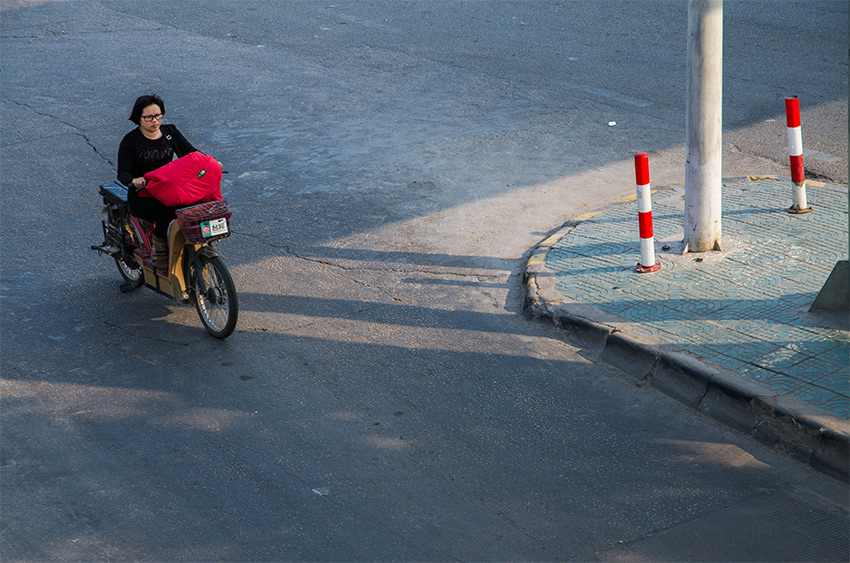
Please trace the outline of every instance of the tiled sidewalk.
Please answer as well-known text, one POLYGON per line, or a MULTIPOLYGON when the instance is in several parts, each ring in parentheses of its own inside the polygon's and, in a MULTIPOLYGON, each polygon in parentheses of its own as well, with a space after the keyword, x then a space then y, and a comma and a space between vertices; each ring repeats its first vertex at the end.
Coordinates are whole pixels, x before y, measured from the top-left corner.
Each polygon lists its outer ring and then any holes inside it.
POLYGON ((637 274, 633 268, 640 259, 636 202, 621 203, 584 220, 563 235, 549 250, 546 266, 556 277, 555 289, 567 298, 590 305, 612 316, 633 335, 659 344, 677 347, 712 364, 839 417, 850 418, 850 340, 846 325, 825 322, 807 311, 837 262, 847 258, 848 188, 810 183, 806 194, 813 213, 796 215, 786 212, 791 200, 791 184, 786 179, 728 180, 722 193, 722 252, 682 254, 684 215, 684 187, 659 190, 652 196, 656 254, 663 268, 655 273, 637 274))

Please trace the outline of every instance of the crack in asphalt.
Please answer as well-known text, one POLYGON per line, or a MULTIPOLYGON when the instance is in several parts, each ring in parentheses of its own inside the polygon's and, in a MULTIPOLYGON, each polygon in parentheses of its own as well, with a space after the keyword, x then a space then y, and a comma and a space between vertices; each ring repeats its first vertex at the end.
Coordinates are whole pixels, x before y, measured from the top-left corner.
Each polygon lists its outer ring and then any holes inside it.
POLYGON ((82 138, 89 147, 114 170, 116 170, 115 164, 99 150, 95 144, 86 136, 82 129, 54 115, 39 110, 28 104, 4 97, 0 97, 4 101, 11 103, 24 108, 38 115, 52 119, 65 126, 71 129, 73 134, 77 135, 82 138))

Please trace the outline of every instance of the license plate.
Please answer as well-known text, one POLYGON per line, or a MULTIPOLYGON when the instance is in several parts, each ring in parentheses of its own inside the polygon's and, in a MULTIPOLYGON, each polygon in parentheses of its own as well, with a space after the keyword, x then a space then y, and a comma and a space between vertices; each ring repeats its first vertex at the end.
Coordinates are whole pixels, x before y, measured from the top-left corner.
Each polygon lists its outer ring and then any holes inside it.
POLYGON ((204 238, 225 234, 228 232, 227 222, 225 218, 220 218, 206 222, 201 222, 201 233, 204 238))

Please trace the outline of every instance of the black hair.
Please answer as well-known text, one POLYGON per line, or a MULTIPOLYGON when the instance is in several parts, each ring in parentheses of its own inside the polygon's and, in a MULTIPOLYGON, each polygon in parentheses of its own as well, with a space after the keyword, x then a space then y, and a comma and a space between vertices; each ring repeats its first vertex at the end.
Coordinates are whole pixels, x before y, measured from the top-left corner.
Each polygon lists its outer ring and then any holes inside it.
POLYGON ((140 125, 142 112, 144 108, 150 105, 155 104, 159 106, 161 113, 165 114, 165 106, 163 100, 155 94, 141 96, 135 101, 129 120, 138 125, 140 125))

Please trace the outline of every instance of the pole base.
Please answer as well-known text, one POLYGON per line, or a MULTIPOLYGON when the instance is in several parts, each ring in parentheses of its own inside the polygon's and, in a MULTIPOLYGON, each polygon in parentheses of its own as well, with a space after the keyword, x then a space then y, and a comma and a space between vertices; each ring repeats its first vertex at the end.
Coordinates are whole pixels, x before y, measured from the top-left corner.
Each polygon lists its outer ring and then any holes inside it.
POLYGON ((638 273, 648 273, 655 272, 661 269, 662 266, 660 262, 656 262, 654 265, 648 266, 644 266, 639 263, 635 266, 635 271, 638 273))
POLYGON ((809 213, 813 211, 813 208, 810 206, 805 208, 801 208, 794 205, 793 205, 787 209, 788 212, 792 214, 802 214, 809 213))

